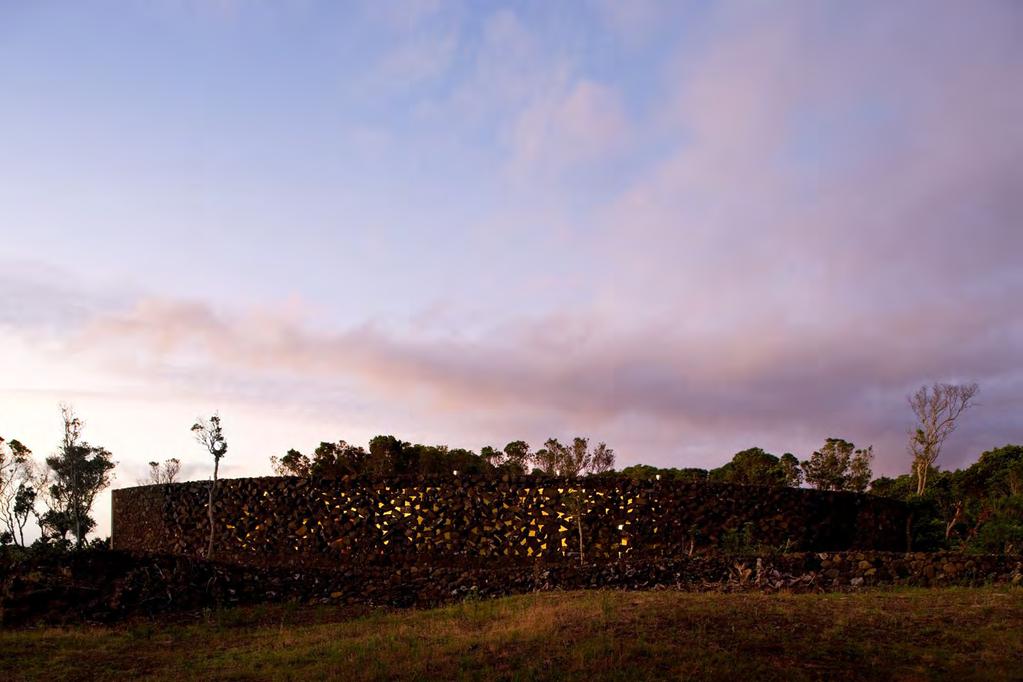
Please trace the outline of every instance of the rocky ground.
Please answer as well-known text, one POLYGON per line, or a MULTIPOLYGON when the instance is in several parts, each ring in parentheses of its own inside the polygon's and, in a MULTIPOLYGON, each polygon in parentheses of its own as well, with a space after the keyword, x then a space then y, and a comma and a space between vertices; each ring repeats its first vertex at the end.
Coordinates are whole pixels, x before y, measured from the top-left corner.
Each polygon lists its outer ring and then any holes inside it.
POLYGON ((762 557, 715 554, 580 565, 571 563, 507 565, 490 568, 482 564, 469 568, 415 566, 396 569, 378 566, 349 567, 331 571, 256 568, 184 557, 136 554, 105 550, 87 550, 75 553, 0 560, 0 622, 5 626, 91 622, 108 623, 131 617, 239 605, 285 603, 417 607, 433 607, 447 603, 541 591, 583 589, 717 591, 786 591, 803 592, 849 590, 878 585, 935 586, 972 586, 988 584, 1019 584, 1023 578, 1023 557, 965 555, 956 553, 898 553, 866 552, 786 554, 762 557))

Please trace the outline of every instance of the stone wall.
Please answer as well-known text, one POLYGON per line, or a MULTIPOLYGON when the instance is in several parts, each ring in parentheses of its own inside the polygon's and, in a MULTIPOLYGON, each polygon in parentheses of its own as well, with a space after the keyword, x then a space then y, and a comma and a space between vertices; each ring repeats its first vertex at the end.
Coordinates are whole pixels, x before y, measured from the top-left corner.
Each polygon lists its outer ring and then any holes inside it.
MULTIPOLYGON (((574 481, 528 477, 506 480, 459 477, 374 480, 368 479, 312 480, 284 477, 221 480, 214 507, 217 521, 216 559, 249 565, 333 568, 355 565, 410 566, 445 566, 541 564, 578 560, 577 511, 581 516, 586 560, 607 562, 627 558, 675 556, 724 547, 732 551, 774 551, 905 550, 907 511, 901 502, 859 494, 718 484, 631 480, 615 476, 574 481)), ((114 490, 113 498, 112 541, 115 549, 194 556, 203 554, 208 536, 205 481, 114 490)))
POLYGON ((692 591, 805 591, 854 590, 873 585, 970 586, 989 584, 1022 584, 1023 557, 971 555, 951 553, 893 553, 877 552, 803 553, 758 557, 715 554, 642 559, 581 565, 570 562, 466 568, 450 566, 352 566, 343 570, 242 566, 179 556, 89 550, 62 556, 46 556, 6 563, 0 552, 0 626, 21 626, 41 623, 110 622, 127 617, 237 605, 282 602, 347 606, 427 607, 474 598, 563 589, 672 589, 692 591))

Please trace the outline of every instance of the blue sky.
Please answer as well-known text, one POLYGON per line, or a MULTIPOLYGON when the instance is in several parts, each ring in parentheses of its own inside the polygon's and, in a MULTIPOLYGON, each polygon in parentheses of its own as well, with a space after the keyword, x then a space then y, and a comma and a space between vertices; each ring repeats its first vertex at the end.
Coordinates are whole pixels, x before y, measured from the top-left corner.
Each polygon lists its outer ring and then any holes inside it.
MULTIPOLYGON (((621 84, 618 106, 642 110, 650 88, 632 86, 632 75, 645 73, 642 49, 612 60, 604 50, 617 42, 596 11, 546 16, 541 5, 444 5, 438 10, 374 9, 378 4, 139 3, 135 5, 86 3, 12 11, 4 46, 5 88, 19 103, 2 114, 10 155, 20 161, 5 172, 6 200, 29 205, 24 220, 32 224, 13 255, 30 260, 45 249, 54 265, 75 269, 84 248, 94 260, 93 269, 128 274, 143 288, 195 297, 221 290, 231 302, 251 304, 295 293, 354 323, 370 314, 408 314, 426 298, 445 299, 468 278, 501 295, 503 287, 490 284, 533 268, 557 250, 557 262, 572 267, 563 242, 585 235, 586 227, 571 224, 561 214, 587 205, 592 191, 623 184, 617 170, 596 164, 555 188, 534 183, 509 164, 516 111, 541 92, 566 87, 561 81, 589 78, 621 84), (353 279, 376 280, 373 289, 342 304, 336 294, 338 269, 353 279), (532 224, 518 225, 515 248, 507 249, 508 224, 518 212, 532 224)), ((502 304, 522 305, 510 296, 502 304)))
POLYGON ((700 2, 295 2, 158 0, 152 2, 0 3, 0 432, 46 455, 57 441, 57 401, 70 400, 120 461, 118 485, 132 485, 148 460, 180 455, 192 477, 208 474, 186 431, 195 415, 219 409, 235 440, 228 475, 266 472, 269 455, 333 438, 362 443, 377 432, 468 447, 586 433, 617 448, 621 462, 710 467, 750 444, 805 457, 829 435, 875 445, 879 473, 908 471, 906 394, 924 382, 977 380, 982 401, 948 446, 946 467, 973 459, 981 450, 1021 439, 1023 192, 1023 15, 1017 2, 716 3, 700 2))

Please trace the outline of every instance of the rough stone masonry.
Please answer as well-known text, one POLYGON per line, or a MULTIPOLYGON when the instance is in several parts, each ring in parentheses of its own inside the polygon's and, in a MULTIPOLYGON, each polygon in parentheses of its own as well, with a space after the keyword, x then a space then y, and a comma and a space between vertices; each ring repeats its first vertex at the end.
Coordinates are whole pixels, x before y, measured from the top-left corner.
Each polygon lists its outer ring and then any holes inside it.
MULTIPOLYGON (((530 477, 499 479, 473 477, 310 480, 288 476, 221 480, 215 501, 216 559, 247 565, 335 568, 353 565, 410 566, 448 566, 546 564, 578 559, 580 521, 586 561, 614 561, 631 558, 676 556, 720 548, 748 552, 905 550, 908 510, 902 502, 863 494, 722 484, 632 480, 618 475, 574 480, 530 477)), ((113 492, 112 542, 115 549, 198 557, 204 553, 209 531, 205 481, 119 489, 113 492)))

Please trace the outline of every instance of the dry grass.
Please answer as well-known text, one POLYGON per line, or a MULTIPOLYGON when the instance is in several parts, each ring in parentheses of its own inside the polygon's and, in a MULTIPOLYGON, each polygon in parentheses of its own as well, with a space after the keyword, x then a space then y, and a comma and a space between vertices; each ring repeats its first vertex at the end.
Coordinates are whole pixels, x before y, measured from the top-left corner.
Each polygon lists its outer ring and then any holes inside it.
POLYGON ((182 681, 188 679, 274 680, 435 678, 440 679, 623 679, 696 677, 706 679, 1023 679, 1023 590, 1006 588, 868 591, 852 594, 763 595, 759 594, 693 594, 673 592, 578 592, 535 594, 490 601, 474 601, 430 611, 373 612, 359 616, 325 608, 266 607, 225 610, 187 622, 165 623, 140 622, 113 628, 94 627, 0 632, 0 678, 16 680, 145 679, 182 681))

